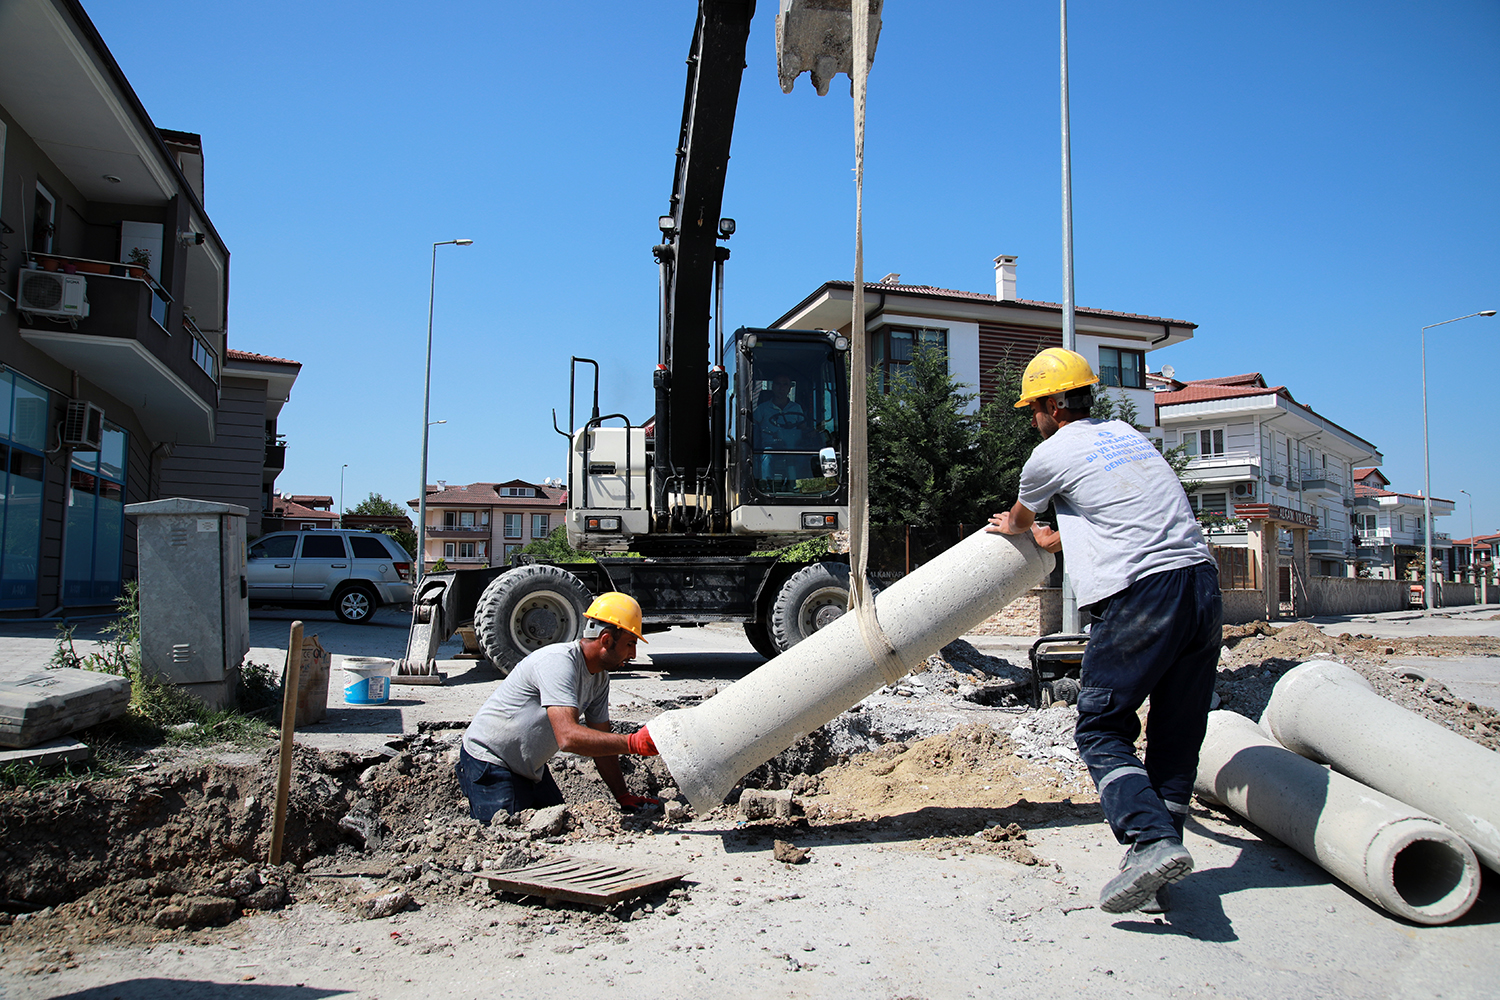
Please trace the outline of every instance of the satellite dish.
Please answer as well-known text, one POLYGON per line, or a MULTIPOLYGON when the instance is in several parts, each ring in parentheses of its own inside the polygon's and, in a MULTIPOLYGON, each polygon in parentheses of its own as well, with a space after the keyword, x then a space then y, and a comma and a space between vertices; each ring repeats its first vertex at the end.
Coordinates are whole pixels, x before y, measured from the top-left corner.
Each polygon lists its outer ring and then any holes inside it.
POLYGON ((1164 377, 1170 379, 1175 379, 1175 368, 1171 365, 1165 365, 1160 369, 1160 374, 1164 377))

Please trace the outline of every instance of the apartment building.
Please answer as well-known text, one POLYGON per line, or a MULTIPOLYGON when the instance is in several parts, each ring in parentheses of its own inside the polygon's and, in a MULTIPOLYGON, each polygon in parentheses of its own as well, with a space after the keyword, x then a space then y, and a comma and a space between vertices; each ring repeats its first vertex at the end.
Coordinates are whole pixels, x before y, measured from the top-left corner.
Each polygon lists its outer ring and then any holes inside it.
MULTIPOLYGON (((1287 386, 1268 386, 1260 372, 1182 382, 1165 373, 1154 377, 1156 417, 1167 449, 1182 446, 1190 457, 1185 478, 1203 484, 1189 497, 1215 546, 1242 549, 1247 543, 1244 519, 1276 514, 1272 519, 1307 528, 1308 572, 1323 576, 1356 576, 1357 548, 1353 525, 1356 467, 1383 460, 1376 446, 1294 399, 1287 386)), ((1292 557, 1292 539, 1283 531, 1277 546, 1282 574, 1292 557)))
MULTIPOLYGON (((873 378, 879 384, 900 371, 921 345, 945 351, 951 374, 979 394, 975 409, 993 394, 996 369, 1006 364, 1021 368, 1041 349, 1062 346, 1063 307, 1057 304, 1017 297, 1018 257, 1003 255, 994 259, 995 289, 993 294, 902 283, 900 274, 889 274, 877 283, 866 283, 864 329, 873 378)), ((1147 379, 1147 354, 1191 339, 1197 324, 1154 316, 1087 308, 1075 309, 1076 350, 1090 362, 1113 398, 1128 397, 1135 406, 1140 424, 1154 420, 1153 393, 1147 379)), ((852 325, 853 282, 830 280, 770 324, 771 328, 835 330, 848 336, 852 325)), ((1159 439, 1159 431, 1152 427, 1147 435, 1159 439)))
MULTIPOLYGON (((468 568, 506 563, 516 552, 533 541, 544 539, 556 528, 563 525, 566 506, 566 490, 561 480, 548 480, 538 484, 516 479, 501 483, 475 483, 464 486, 449 486, 444 480, 426 490, 426 542, 423 557, 426 572, 440 559, 452 568, 468 568)), ((416 499, 407 502, 414 511, 420 508, 416 499)))
MULTIPOLYGON (((1377 467, 1354 469, 1354 512, 1361 575, 1384 579, 1404 579, 1418 576, 1426 551, 1426 502, 1421 494, 1400 493, 1387 488, 1392 484, 1377 467)), ((1443 579, 1458 580, 1460 567, 1455 558, 1455 548, 1450 533, 1436 530, 1436 518, 1454 513, 1455 501, 1432 497, 1430 503, 1434 526, 1431 544, 1436 573, 1443 579)))
POLYGON ((202 147, 196 134, 158 130, 77 0, 6 0, 0 9, 0 471, 0 615, 21 616, 107 608, 136 570, 135 531, 123 505, 158 498, 162 462, 174 448, 214 443, 226 346, 229 253, 204 208, 202 147))

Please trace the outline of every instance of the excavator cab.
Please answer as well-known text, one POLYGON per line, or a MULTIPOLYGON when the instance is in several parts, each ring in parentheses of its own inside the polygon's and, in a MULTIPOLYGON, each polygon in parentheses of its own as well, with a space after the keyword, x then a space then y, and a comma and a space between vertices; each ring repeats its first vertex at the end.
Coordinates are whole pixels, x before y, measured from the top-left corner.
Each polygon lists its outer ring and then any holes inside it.
POLYGON ((732 531, 738 533, 793 532, 847 527, 847 338, 827 331, 766 330, 741 329, 734 334, 726 359, 729 386, 728 497, 732 531))

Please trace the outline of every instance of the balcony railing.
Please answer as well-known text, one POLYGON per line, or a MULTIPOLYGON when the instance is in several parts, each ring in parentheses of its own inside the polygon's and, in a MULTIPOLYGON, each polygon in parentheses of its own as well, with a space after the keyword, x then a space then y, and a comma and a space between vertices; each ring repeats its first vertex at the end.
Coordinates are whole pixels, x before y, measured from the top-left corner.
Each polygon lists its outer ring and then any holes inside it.
POLYGON ((285 469, 285 461, 286 445, 266 445, 263 465, 264 469, 281 471, 285 469))
POLYGON ((1299 472, 1301 487, 1304 491, 1326 492, 1341 495, 1345 492, 1343 476, 1337 470, 1319 467, 1302 468, 1299 472))
POLYGON ((1195 470, 1247 465, 1260 466, 1261 460, 1258 452, 1241 449, 1235 449, 1218 454, 1193 456, 1187 468, 1195 470))
POLYGON ((447 534, 451 535, 462 534, 490 536, 491 530, 490 525, 429 525, 427 529, 429 534, 447 534))

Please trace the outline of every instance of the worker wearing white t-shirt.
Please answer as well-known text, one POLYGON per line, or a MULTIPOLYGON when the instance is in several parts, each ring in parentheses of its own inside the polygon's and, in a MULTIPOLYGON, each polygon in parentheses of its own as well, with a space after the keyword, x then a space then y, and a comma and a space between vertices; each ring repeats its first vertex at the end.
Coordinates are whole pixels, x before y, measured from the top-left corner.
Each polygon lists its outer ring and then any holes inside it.
POLYGON ((1158 890, 1190 873, 1193 863, 1182 838, 1214 683, 1222 632, 1222 605, 1216 564, 1176 475, 1156 448, 1128 423, 1088 418, 1096 377, 1083 357, 1054 347, 1034 357, 1023 375, 1020 406, 1029 406, 1042 439, 1022 469, 1018 502, 1007 512, 993 515, 990 530, 1007 534, 1031 532, 1041 547, 1064 552, 1080 608, 1088 608, 1095 619, 1082 661, 1075 743, 1095 782, 1107 820, 1120 843, 1130 845, 1118 875, 1103 887, 1100 906, 1105 912, 1166 908, 1158 890), (1150 697, 1145 762, 1133 751, 1140 729, 1137 710, 1150 697), (1057 530, 1034 522, 1049 503, 1056 506, 1057 530))

